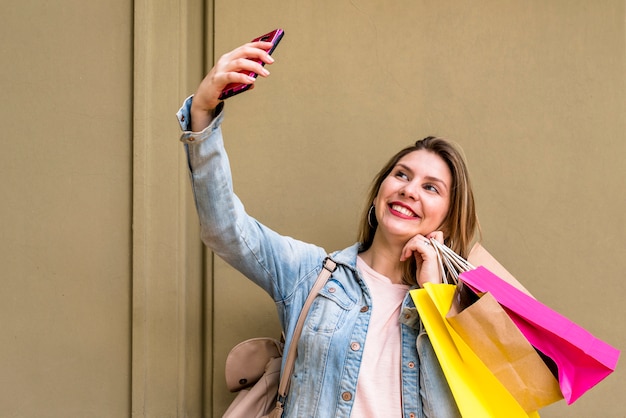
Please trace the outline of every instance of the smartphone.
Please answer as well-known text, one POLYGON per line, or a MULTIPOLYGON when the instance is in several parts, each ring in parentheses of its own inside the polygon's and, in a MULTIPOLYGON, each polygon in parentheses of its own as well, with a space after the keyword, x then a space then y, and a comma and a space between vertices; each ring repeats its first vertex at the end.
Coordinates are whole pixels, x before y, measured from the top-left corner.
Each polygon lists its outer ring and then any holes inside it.
MULTIPOLYGON (((251 42, 263 41, 272 43, 272 47, 267 51, 271 55, 284 35, 284 31, 281 29, 276 29, 268 33, 252 40, 251 42)), ((220 100, 224 100, 235 95, 243 92, 249 89, 252 85, 241 83, 231 83, 226 86, 219 97, 220 100)), ((259 75, 251 71, 245 71, 243 72, 250 76, 255 78, 259 75)), ((259 60, 254 60, 264 66, 266 64, 259 60)))

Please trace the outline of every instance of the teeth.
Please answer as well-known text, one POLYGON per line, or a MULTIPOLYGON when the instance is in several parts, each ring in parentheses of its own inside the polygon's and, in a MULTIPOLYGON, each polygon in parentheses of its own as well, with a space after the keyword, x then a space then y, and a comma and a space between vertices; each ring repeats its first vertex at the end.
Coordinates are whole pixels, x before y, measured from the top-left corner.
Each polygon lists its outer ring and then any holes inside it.
POLYGON ((392 209, 403 214, 407 216, 413 217, 416 216, 413 212, 405 207, 398 205, 392 205, 392 209))

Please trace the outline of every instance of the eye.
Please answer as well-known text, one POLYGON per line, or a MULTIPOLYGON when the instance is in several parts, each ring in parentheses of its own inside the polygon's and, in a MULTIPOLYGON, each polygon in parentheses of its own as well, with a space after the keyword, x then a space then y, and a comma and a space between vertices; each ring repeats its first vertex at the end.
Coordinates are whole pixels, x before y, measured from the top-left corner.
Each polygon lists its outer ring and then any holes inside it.
POLYGON ((431 184, 425 184, 424 187, 424 189, 435 193, 439 194, 439 190, 435 185, 431 184))
POLYGON ((394 175, 396 177, 401 179, 408 180, 409 178, 407 174, 403 171, 401 170, 397 170, 394 175))

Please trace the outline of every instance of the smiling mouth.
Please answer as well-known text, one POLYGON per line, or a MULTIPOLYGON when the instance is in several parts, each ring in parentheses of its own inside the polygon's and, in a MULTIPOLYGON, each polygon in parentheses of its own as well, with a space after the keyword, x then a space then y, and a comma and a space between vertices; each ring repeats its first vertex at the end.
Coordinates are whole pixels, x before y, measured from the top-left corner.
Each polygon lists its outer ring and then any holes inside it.
POLYGON ((413 211, 406 207, 398 204, 390 204, 390 209, 398 213, 407 217, 413 218, 417 218, 419 216, 413 212, 413 211))

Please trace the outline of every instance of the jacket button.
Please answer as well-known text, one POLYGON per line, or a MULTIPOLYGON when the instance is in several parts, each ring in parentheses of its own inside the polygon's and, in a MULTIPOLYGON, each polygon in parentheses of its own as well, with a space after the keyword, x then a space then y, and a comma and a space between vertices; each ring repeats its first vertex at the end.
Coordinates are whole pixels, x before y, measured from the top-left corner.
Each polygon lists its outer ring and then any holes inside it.
POLYGON ((409 416, 411 418, 415 418, 416 416, 416 414, 414 413, 410 413, 409 416))
POLYGON ((341 396, 344 401, 350 401, 352 398, 352 394, 349 392, 343 392, 341 396))
POLYGON ((409 362, 408 365, 409 368, 411 369, 415 368, 415 363, 413 362, 409 362))
POLYGON ((360 310, 360 312, 364 313, 368 311, 369 309, 369 307, 367 306, 363 306, 360 310))
POLYGON ((333 287, 332 287, 327 290, 331 293, 335 293, 336 291, 337 290, 333 287))
POLYGON ((360 344, 358 342, 355 342, 351 343, 351 349, 354 351, 358 351, 360 348, 360 344))

